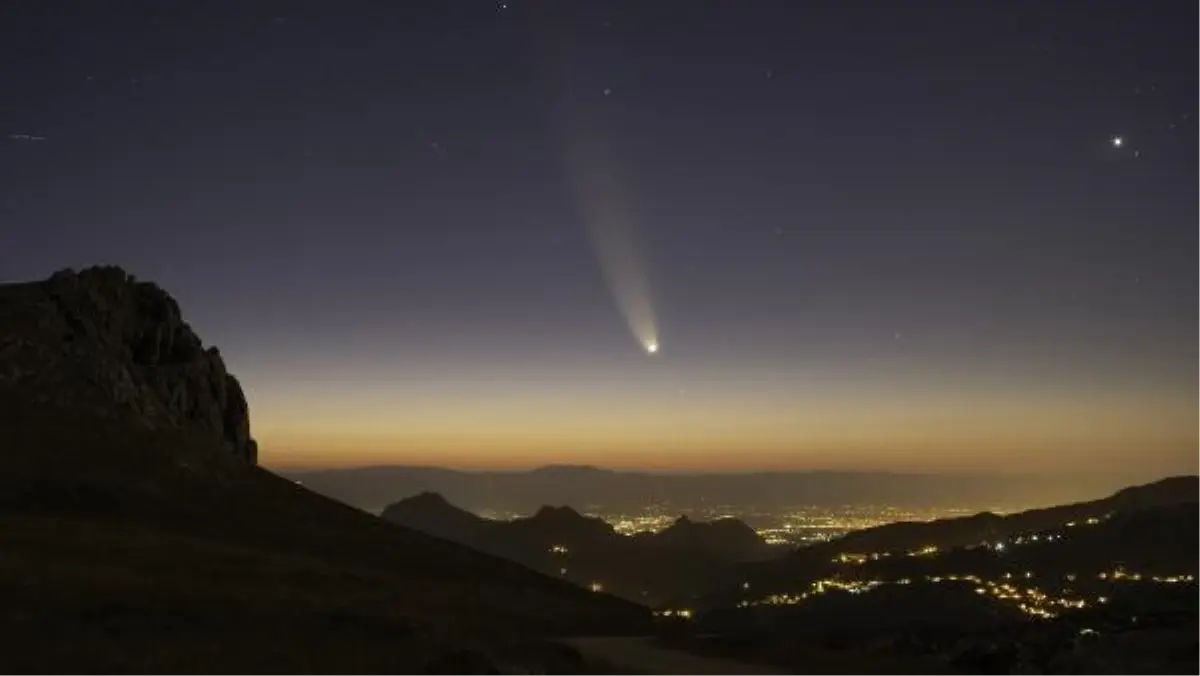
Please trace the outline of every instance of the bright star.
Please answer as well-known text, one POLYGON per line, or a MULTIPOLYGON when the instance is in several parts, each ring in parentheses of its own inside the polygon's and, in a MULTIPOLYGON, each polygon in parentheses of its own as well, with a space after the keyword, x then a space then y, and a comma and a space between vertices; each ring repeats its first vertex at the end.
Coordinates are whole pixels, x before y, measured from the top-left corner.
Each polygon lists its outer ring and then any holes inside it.
POLYGON ((1123 137, 1118 135, 1112 137, 1111 142, 1112 146, 1118 148, 1122 147, 1124 143, 1123 137))

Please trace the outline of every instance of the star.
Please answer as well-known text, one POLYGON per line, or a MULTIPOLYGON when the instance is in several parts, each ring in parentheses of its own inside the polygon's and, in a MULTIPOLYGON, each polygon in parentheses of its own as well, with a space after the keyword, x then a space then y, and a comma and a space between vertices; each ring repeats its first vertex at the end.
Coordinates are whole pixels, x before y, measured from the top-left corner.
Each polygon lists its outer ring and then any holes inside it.
POLYGON ((1124 144, 1124 140, 1122 136, 1116 135, 1111 138, 1111 145, 1116 148, 1121 148, 1124 144))
POLYGON ((613 90, 610 88, 605 88, 603 91, 603 95, 607 97, 608 96, 610 96, 613 90))

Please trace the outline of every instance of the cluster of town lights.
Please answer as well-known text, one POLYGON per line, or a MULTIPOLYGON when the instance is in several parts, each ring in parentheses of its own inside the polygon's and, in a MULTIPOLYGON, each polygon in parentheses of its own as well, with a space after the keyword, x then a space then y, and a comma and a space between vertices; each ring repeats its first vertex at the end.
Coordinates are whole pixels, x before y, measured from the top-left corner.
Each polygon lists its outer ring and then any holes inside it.
MULTIPOLYGON (((1019 575, 1007 573, 998 580, 988 580, 973 574, 954 574, 925 576, 922 581, 933 584, 946 583, 973 584, 975 593, 988 596, 999 601, 1012 604, 1025 613, 1036 617, 1051 618, 1065 610, 1082 609, 1093 603, 1102 604, 1108 603, 1108 597, 1099 596, 1091 600, 1069 595, 1054 595, 1034 586, 1024 586, 1012 581, 1023 579, 1028 580, 1036 577, 1031 570, 1019 575)), ((835 577, 814 581, 805 592, 771 594, 760 599, 740 602, 739 607, 770 605, 798 605, 811 598, 833 591, 861 594, 885 585, 906 585, 914 583, 910 577, 893 580, 849 580, 835 577)), ((1142 581, 1163 584, 1195 583, 1196 576, 1189 574, 1163 576, 1139 574, 1119 569, 1110 573, 1101 573, 1096 577, 1101 580, 1142 581)), ((1068 574, 1063 577, 1068 582, 1078 579, 1077 574, 1068 574)))
MULTIPOLYGON (((1064 610, 1081 609, 1092 603, 1107 604, 1107 597, 1100 596, 1091 601, 1080 597, 1067 595, 1055 596, 1035 586, 1019 586, 1013 583, 1014 575, 1006 572, 1000 580, 987 580, 975 575, 965 574, 931 575, 924 578, 925 582, 934 584, 948 582, 973 584, 975 592, 1015 606, 1028 615, 1043 618, 1052 618, 1064 610)), ((849 580, 837 577, 813 581, 807 590, 799 593, 776 593, 757 600, 740 602, 739 607, 766 605, 797 605, 815 596, 832 591, 860 594, 886 584, 910 585, 914 580, 907 578, 892 580, 849 580)), ((1162 576, 1137 574, 1118 567, 1115 571, 1098 573, 1097 579, 1107 581, 1144 581, 1165 584, 1191 583, 1195 581, 1195 576, 1190 574, 1162 576)), ((1051 533, 1017 535, 1006 540, 980 544, 997 552, 1003 552, 1006 547, 1061 540, 1064 535, 1051 533)), ((893 557, 893 552, 855 553, 845 552, 834 556, 832 562, 838 564, 860 565, 893 557)), ((926 545, 916 549, 901 553, 896 556, 921 557, 938 555, 940 548, 934 545, 926 545)), ((1066 522, 1065 528, 1100 525, 1110 514, 1102 518, 1092 517, 1079 521, 1066 522)), ((1080 576, 1068 573, 1063 580, 1073 583, 1080 576)), ((1034 578, 1033 571, 1026 571, 1021 577, 1027 580, 1034 578)))

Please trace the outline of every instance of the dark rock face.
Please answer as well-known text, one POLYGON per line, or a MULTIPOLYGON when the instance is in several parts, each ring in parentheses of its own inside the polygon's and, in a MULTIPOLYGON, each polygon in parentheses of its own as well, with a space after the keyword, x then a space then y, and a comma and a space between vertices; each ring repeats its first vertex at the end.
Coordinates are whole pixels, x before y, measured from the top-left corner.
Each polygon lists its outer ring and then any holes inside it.
POLYGON ((93 267, 82 271, 62 270, 44 282, 0 285, 0 388, 13 388, 41 403, 80 410, 104 417, 130 415, 151 429, 175 428, 212 438, 229 452, 251 464, 257 463, 257 445, 250 435, 248 407, 238 380, 228 372, 216 347, 207 348, 182 317, 176 300, 153 283, 138 281, 119 267, 93 267))

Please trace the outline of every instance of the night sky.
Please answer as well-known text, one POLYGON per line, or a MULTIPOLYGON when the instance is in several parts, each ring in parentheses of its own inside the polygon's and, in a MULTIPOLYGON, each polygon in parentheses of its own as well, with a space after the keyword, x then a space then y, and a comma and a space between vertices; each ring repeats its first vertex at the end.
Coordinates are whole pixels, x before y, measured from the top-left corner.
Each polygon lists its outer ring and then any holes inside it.
POLYGON ((39 279, 62 267, 115 263, 170 290, 205 341, 217 345, 247 390, 264 464, 285 467, 399 463, 520 468, 554 462, 665 469, 1112 470, 1138 477, 1197 470, 1197 5, 1189 1, 1071 2, 850 2, 641 0, 361 2, 357 1, 29 2, 0 2, 0 279, 39 279))

